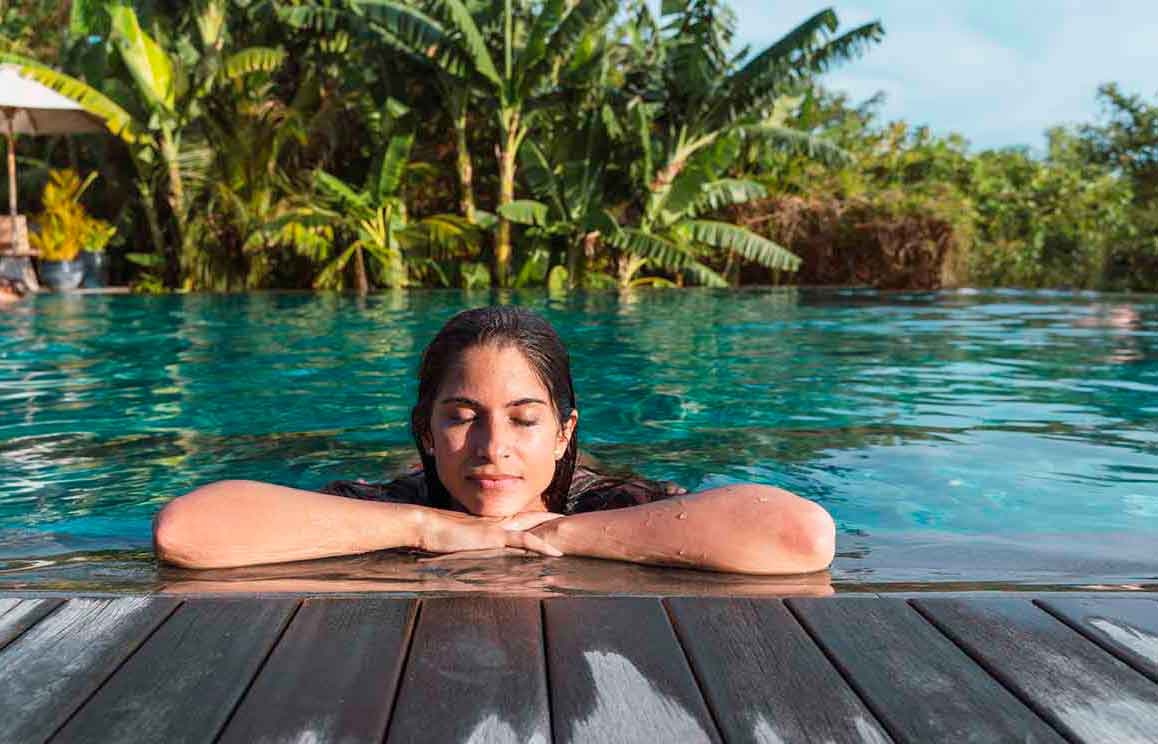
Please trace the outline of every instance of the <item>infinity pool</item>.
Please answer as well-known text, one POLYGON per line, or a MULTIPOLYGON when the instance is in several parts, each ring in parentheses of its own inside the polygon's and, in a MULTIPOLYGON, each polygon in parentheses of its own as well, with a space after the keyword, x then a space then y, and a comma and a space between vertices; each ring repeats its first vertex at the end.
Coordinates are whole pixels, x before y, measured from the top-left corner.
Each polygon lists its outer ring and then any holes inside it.
POLYGON ((683 290, 568 296, 417 291, 355 297, 288 293, 223 296, 42 296, 0 313, 0 588, 157 589, 210 579, 260 587, 262 581, 411 590, 483 589, 648 591, 658 586, 696 591, 772 591, 779 581, 565 559, 418 563, 388 554, 211 575, 157 567, 151 556, 150 518, 168 500, 209 480, 246 477, 313 489, 334 478, 385 478, 415 458, 406 424, 418 354, 440 325, 459 309, 494 302, 523 303, 547 315, 569 345, 582 415, 581 446, 605 462, 697 489, 741 480, 776 484, 823 503, 839 522, 838 559, 828 575, 803 582, 849 588, 1153 586, 1158 583, 1158 296, 1006 291, 921 293, 765 289, 746 291, 683 290))

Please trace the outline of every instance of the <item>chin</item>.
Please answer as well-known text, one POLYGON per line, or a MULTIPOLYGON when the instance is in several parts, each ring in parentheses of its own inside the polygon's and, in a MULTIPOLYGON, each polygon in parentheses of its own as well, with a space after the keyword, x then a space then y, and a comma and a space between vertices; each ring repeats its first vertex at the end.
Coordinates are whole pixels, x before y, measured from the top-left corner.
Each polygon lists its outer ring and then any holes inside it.
POLYGON ((494 504, 483 502, 477 504, 477 508, 469 510, 477 516, 486 517, 508 517, 519 513, 522 509, 505 504, 494 504))
POLYGON ((510 493, 490 493, 476 488, 464 499, 460 499, 460 503, 467 507, 468 511, 478 516, 491 517, 505 517, 514 515, 531 508, 535 501, 524 494, 510 493))

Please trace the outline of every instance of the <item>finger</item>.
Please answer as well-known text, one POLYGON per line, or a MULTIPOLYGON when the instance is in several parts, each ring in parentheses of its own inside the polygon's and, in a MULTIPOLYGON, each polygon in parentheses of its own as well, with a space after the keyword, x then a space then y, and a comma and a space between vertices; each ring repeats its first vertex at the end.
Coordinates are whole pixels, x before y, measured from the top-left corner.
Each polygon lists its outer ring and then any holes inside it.
POLYGON ((562 551, 551 545, 541 538, 529 532, 508 532, 507 544, 511 546, 524 548, 535 552, 554 557, 560 557, 564 555, 562 551))

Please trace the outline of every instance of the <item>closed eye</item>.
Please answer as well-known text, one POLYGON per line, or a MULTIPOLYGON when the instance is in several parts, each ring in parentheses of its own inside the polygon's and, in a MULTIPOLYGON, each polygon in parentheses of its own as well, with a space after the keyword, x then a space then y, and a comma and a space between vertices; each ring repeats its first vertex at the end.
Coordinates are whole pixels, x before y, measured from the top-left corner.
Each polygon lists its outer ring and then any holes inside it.
MULTIPOLYGON (((449 417, 448 420, 450 424, 454 425, 473 422, 477 417, 463 418, 465 417, 449 417)), ((530 427, 538 425, 539 421, 535 420, 511 419, 517 426, 526 427, 530 427)))

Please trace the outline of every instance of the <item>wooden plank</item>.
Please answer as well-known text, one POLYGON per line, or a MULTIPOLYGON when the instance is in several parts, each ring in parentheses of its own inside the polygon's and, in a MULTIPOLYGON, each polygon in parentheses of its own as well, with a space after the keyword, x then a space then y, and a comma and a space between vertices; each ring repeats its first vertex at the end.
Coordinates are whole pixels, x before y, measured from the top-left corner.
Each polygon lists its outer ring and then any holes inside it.
POLYGON ((550 734, 546 674, 542 648, 541 612, 537 600, 469 597, 423 600, 395 709, 388 728, 388 742, 548 742, 550 734))
POLYGON ((1061 742, 1062 738, 904 601, 898 599, 838 598, 790 599, 785 602, 895 739, 911 742, 998 741, 1039 742, 1061 742))
POLYGON ((308 599, 302 605, 227 726, 221 740, 222 744, 246 744, 259 741, 307 741, 317 744, 328 742, 381 742, 385 732, 409 638, 416 601, 400 599, 308 599))
POLYGON ((1037 601, 1039 605, 1136 669, 1158 683, 1158 600, 1102 597, 1098 598, 1062 598, 1037 601))
POLYGON ((913 600, 917 608, 1049 722, 1070 737, 1087 742, 1153 742, 1158 734, 1158 686, 1028 600, 1013 598, 982 600, 913 600))
POLYGON ((34 599, 0 598, 0 649, 2 649, 36 623, 62 604, 63 599, 34 599))
POLYGON ((128 597, 120 599, 72 599, 34 626, 0 652, 0 723, 0 742, 32 742, 45 740, 94 692, 117 667, 180 604, 176 599, 128 597))
POLYGON ((662 604, 655 598, 563 598, 544 600, 546 644, 551 695, 554 740, 559 744, 571 742, 715 742, 721 739, 662 604))
POLYGON ((889 742, 888 735, 780 600, 760 599, 675 598, 667 600, 676 630, 726 741, 731 742, 889 742))
POLYGON ((187 600, 63 727, 53 742, 79 742, 114 741, 124 744, 135 742, 212 742, 288 622, 297 604, 296 600, 268 599, 259 600, 187 600))

